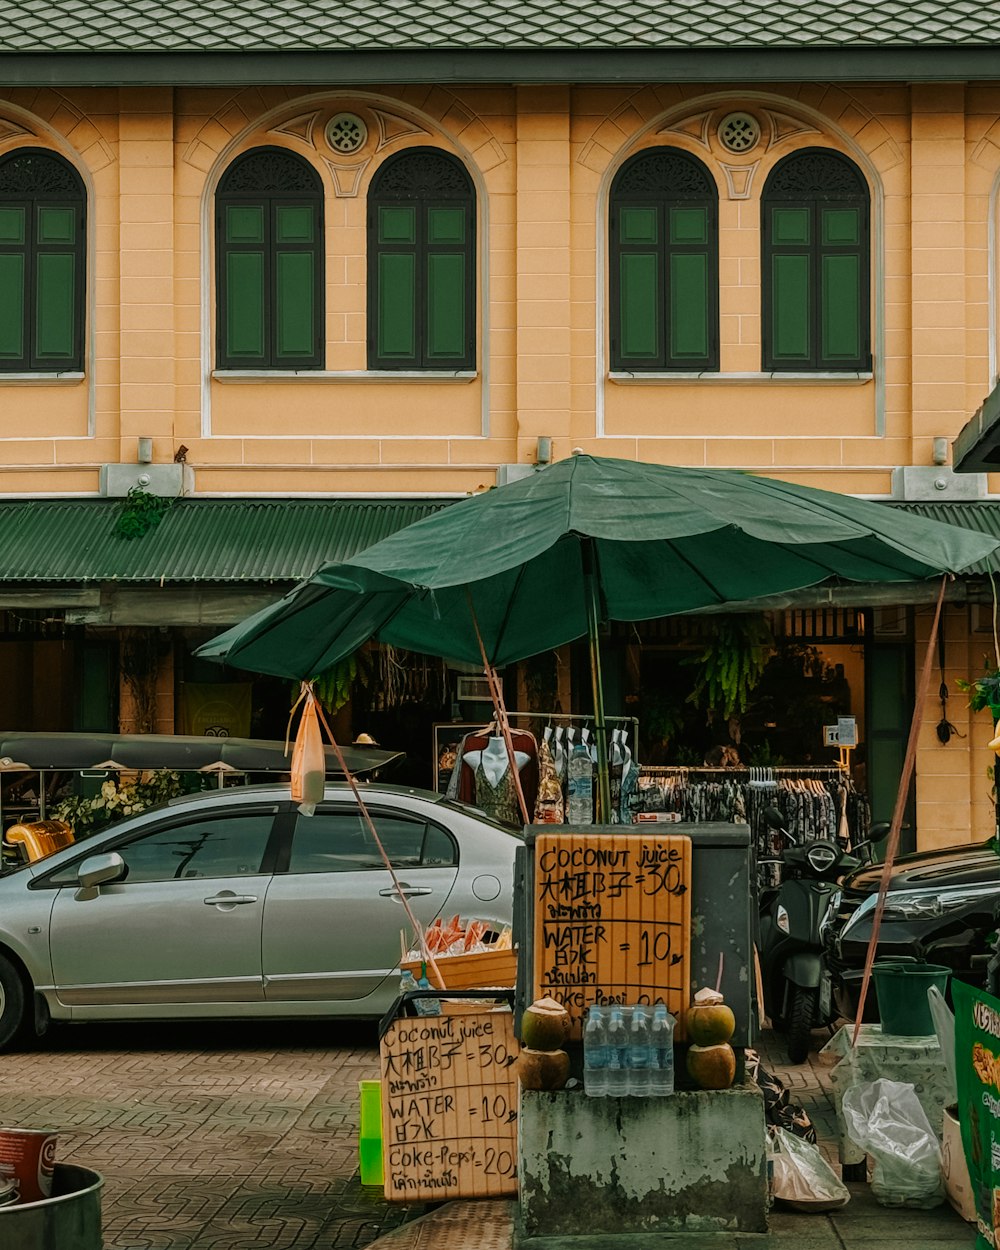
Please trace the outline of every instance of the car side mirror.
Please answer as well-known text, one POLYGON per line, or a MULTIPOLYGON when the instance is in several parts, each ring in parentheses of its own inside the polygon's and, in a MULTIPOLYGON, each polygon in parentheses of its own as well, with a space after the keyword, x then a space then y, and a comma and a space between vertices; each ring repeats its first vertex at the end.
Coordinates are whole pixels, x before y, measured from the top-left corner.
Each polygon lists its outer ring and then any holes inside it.
POLYGON ((79 888, 75 897, 81 901, 96 897, 100 885, 124 879, 128 868, 121 856, 116 852, 107 852, 90 856, 83 860, 78 871, 79 888))
POLYGON ((869 830, 869 840, 874 843, 878 843, 884 841, 890 832, 891 822, 879 822, 872 825, 869 830))

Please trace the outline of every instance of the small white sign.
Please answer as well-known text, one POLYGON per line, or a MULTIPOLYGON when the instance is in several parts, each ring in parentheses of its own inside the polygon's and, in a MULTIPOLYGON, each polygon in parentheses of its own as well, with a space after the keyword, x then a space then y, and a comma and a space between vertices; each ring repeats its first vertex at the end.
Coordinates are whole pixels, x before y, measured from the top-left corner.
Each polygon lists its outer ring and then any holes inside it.
POLYGON ((838 731, 838 745, 845 747, 855 747, 857 744, 857 732, 856 719, 853 717, 838 717, 837 729, 838 731))
POLYGON ((824 727, 824 746, 839 746, 838 725, 828 725, 824 727))

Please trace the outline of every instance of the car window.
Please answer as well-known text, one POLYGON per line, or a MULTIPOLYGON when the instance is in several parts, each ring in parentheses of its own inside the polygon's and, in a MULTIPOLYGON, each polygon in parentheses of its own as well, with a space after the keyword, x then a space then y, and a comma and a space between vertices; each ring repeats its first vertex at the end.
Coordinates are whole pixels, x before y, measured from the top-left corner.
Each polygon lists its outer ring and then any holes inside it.
MULTIPOLYGON (((359 811, 339 811, 321 808, 311 817, 297 816, 288 870, 292 873, 339 872, 384 869, 384 861, 359 811)), ((373 813, 372 818, 383 846, 394 868, 450 866, 457 862, 454 842, 444 830, 421 819, 373 813)))
MULTIPOLYGON (((157 827, 129 842, 114 846, 128 867, 127 883, 253 875, 259 872, 273 824, 273 814, 268 812, 199 818, 157 827)), ((50 877, 51 885, 76 884, 81 859, 50 877)))

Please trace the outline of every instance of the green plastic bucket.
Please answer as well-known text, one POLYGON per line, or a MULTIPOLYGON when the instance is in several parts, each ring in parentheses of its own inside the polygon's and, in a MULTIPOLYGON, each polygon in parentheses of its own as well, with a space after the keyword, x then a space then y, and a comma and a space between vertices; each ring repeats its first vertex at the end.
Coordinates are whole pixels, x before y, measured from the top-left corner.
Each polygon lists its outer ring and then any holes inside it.
POLYGON ((946 966, 914 961, 910 962, 876 962, 872 969, 883 1033, 902 1036, 932 1036, 935 1030, 927 998, 927 990, 934 985, 944 995, 950 975, 950 969, 946 966))
POLYGON ((360 1177, 362 1185, 382 1186, 384 1182, 383 1171, 383 1142, 381 1108, 381 1082, 377 1080, 363 1080, 359 1082, 360 1106, 359 1160, 360 1166, 360 1177))

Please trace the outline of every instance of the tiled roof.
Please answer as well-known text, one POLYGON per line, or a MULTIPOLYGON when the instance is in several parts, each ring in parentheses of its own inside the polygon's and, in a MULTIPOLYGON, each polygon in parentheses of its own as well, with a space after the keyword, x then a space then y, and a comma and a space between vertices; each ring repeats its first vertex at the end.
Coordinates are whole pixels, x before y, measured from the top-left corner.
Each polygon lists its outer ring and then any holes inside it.
POLYGON ((748 0, 737 6, 729 0, 549 0, 415 0, 397 5, 364 0, 305 0, 297 4, 247 0, 7 0, 0 17, 0 53, 228 51, 284 51, 552 49, 667 49, 821 47, 979 46, 1000 43, 1000 3, 995 0, 748 0))

